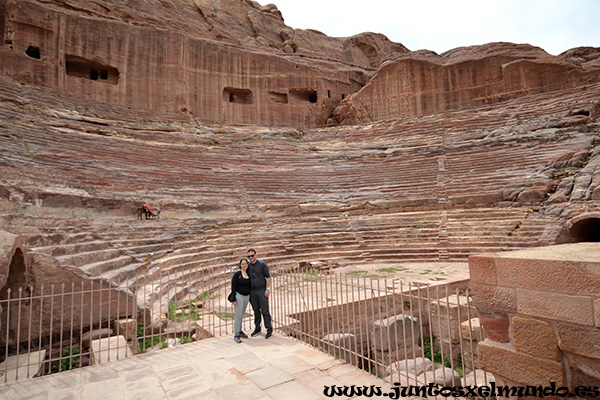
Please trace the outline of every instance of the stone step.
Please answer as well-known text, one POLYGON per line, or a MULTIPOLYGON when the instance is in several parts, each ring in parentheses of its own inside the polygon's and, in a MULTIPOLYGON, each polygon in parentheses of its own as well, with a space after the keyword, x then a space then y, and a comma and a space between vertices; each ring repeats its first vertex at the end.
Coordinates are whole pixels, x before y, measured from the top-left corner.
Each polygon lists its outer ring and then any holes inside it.
POLYGON ((73 265, 79 267, 86 265, 109 260, 120 257, 125 253, 123 249, 113 248, 108 248, 95 251, 90 251, 64 255, 56 257, 59 262, 64 265, 73 265))
POLYGON ((128 255, 125 255, 107 260, 87 264, 80 266, 80 269, 94 276, 103 276, 110 271, 117 270, 125 266, 133 264, 141 265, 142 264, 139 260, 132 256, 128 255))

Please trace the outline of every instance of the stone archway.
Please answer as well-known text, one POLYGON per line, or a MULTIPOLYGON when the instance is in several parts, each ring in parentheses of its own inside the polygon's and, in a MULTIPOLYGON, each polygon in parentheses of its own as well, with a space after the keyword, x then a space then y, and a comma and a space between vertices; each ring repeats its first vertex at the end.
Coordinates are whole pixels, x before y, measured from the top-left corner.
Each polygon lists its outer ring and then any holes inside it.
POLYGON ((585 213, 571 219, 565 224, 565 229, 559 238, 558 243, 565 243, 588 242, 600 242, 600 212, 593 212, 591 213, 585 213))

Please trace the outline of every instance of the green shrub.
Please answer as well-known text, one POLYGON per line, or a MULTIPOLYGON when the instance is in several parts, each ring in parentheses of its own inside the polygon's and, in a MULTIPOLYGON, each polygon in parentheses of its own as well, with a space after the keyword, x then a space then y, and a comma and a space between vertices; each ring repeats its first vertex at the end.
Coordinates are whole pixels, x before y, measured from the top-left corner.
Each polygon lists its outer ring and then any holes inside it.
POLYGON ((141 353, 145 353, 148 348, 152 347, 160 342, 163 343, 161 348, 165 348, 169 346, 166 339, 160 336, 153 336, 145 337, 145 332, 144 325, 138 322, 137 327, 137 332, 138 342, 140 347, 141 353))
MULTIPOLYGON (((442 363, 442 357, 441 350, 435 347, 433 343, 435 341, 435 337, 432 335, 426 335, 423 339, 423 346, 424 354, 425 358, 432 359, 432 351, 433 353, 433 362, 443 364, 445 367, 452 368, 452 364, 449 357, 445 356, 442 363)), ((454 369, 462 378, 464 374, 462 366, 462 355, 459 351, 458 358, 458 362, 454 364, 454 369)))
POLYGON ((59 365, 52 365, 52 370, 55 372, 63 371, 77 368, 76 364, 80 359, 79 355, 82 351, 78 348, 65 347, 62 358, 60 362, 60 368, 59 365))

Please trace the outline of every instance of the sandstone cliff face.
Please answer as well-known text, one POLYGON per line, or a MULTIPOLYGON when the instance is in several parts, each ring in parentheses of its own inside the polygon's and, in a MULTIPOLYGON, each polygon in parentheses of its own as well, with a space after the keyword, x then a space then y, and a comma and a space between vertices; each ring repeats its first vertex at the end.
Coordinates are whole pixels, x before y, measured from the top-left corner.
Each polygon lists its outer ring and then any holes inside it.
POLYGON ((353 124, 388 119, 408 119, 450 110, 466 109, 511 99, 530 94, 550 92, 582 86, 600 80, 600 69, 595 66, 598 56, 598 50, 573 51, 557 57, 551 56, 540 49, 529 45, 519 45, 507 43, 492 43, 487 45, 454 49, 439 56, 433 52, 423 51, 395 55, 383 64, 371 81, 358 92, 345 99, 335 111, 333 120, 329 123, 353 124))
POLYGON ((341 99, 361 88, 371 75, 371 68, 392 52, 407 51, 403 46, 392 43, 382 35, 366 34, 344 39, 329 38, 319 32, 295 30, 286 27, 276 7, 238 0, 213 2, 205 0, 171 2, 167 1, 107 2, 101 4, 72 1, 46 2, 1 0, 0 12, 4 46, 0 50, 0 73, 20 83, 99 102, 120 105, 172 118, 217 122, 302 127, 323 126, 341 99))
POLYGON ((379 34, 365 33, 347 38, 330 38, 318 31, 293 29, 285 25, 283 17, 274 5, 263 6, 251 0, 140 0, 133 2, 108 1, 101 4, 69 0, 56 1, 0 0, 0 31, 3 35, 3 45, 0 49, 0 73, 20 83, 84 99, 132 108, 158 117, 233 124, 253 124, 304 128, 414 117, 449 110, 465 109, 527 95, 576 87, 597 81, 600 74, 599 50, 595 48, 573 49, 555 58, 534 46, 499 43, 455 49, 440 55, 426 51, 413 52, 379 34))

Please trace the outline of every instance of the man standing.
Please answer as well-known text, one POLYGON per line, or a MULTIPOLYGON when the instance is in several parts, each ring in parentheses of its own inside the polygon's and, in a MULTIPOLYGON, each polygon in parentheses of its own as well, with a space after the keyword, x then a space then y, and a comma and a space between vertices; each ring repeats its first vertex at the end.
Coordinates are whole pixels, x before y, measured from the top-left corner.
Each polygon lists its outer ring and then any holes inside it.
POLYGON ((271 322, 271 316, 269 310, 268 298, 271 291, 271 280, 269 270, 267 265, 264 261, 256 259, 256 251, 250 248, 247 253, 249 264, 248 273, 251 279, 251 284, 250 301, 255 317, 255 329, 251 334, 252 338, 261 332, 261 314, 264 321, 266 331, 266 339, 271 338, 273 329, 271 322))

